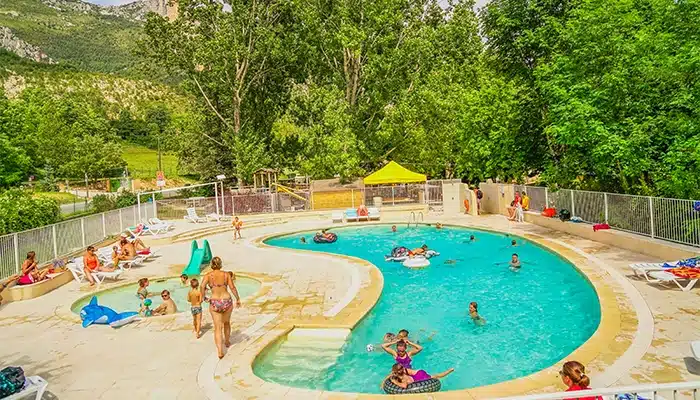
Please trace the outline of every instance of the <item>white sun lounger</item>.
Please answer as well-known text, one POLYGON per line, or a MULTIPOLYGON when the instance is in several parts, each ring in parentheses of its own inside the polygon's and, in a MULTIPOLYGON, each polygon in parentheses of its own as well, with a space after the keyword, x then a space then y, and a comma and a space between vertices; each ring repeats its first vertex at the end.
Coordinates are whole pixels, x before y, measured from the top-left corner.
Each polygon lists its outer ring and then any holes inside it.
POLYGON ((699 363, 700 361, 700 341, 692 341, 690 345, 693 356, 699 363))
POLYGON ((48 385, 48 382, 39 376, 30 376, 25 378, 25 385, 23 389, 19 392, 2 399, 5 400, 14 400, 25 399, 29 396, 35 394, 34 399, 39 400, 42 398, 45 391, 48 385))
POLYGON ((342 211, 335 211, 333 212, 332 213, 332 222, 335 223, 342 223, 343 221, 343 215, 344 215, 342 211))
POLYGON ((207 218, 201 217, 197 215, 196 210, 195 208, 187 208, 187 215, 184 216, 184 219, 191 222, 196 223, 203 222, 207 222, 207 218))
POLYGON ((344 213, 345 219, 347 221, 358 221, 361 219, 358 215, 357 210, 351 208, 347 209, 344 213))
MULTIPOLYGON (((79 284, 87 280, 84 269, 82 258, 71 263, 68 263, 66 266, 71 273, 79 284)), ((121 268, 111 272, 107 272, 99 271, 91 272, 91 274, 98 286, 106 279, 111 279, 116 280, 124 272, 121 268)))
POLYGON ((173 223, 167 222, 156 217, 148 219, 149 225, 165 226, 167 229, 165 230, 170 230, 175 228, 175 226, 173 223))
POLYGON ((378 208, 374 207, 370 207, 369 209, 368 207, 368 216, 369 220, 380 220, 380 211, 378 208))
POLYGON ((207 222, 211 221, 215 221, 218 222, 230 220, 231 218, 230 216, 222 215, 215 213, 211 213, 206 215, 206 220, 207 222))
POLYGON ((679 277, 670 272, 664 271, 651 271, 647 273, 653 279, 648 282, 653 283, 660 283, 664 284, 673 282, 684 292, 690 291, 698 281, 698 279, 688 279, 679 277), (684 287, 679 281, 689 281, 684 287))
POLYGON ((676 260, 676 261, 661 263, 636 263, 630 264, 630 265, 636 277, 643 276, 648 282, 655 282, 655 280, 649 277, 648 273, 654 271, 662 271, 665 269, 676 267, 678 263, 683 260, 676 260))

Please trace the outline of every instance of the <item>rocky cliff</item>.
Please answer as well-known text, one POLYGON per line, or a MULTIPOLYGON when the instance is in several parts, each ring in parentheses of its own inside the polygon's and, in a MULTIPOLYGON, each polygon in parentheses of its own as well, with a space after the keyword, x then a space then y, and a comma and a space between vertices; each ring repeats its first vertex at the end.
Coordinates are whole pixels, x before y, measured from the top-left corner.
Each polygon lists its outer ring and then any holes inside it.
POLYGON ((23 58, 27 58, 39 62, 44 62, 53 63, 53 60, 47 55, 37 46, 30 44, 19 38, 7 27, 0 27, 0 47, 14 53, 23 58))

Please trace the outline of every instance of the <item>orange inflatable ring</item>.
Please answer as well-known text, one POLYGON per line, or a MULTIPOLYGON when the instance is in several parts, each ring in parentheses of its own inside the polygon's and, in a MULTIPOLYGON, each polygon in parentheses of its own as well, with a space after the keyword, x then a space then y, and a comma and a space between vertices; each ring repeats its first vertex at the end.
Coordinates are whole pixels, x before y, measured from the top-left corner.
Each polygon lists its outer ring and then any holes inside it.
POLYGON ((469 200, 467 199, 464 200, 465 212, 469 212, 469 200))

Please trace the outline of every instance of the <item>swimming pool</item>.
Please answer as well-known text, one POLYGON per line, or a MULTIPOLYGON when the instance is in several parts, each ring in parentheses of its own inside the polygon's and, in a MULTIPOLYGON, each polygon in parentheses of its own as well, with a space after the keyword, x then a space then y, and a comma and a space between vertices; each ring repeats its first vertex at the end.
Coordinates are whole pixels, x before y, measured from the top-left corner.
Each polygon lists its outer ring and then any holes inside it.
MULTIPOLYGON (((138 283, 132 284, 97 292, 98 301, 100 305, 108 306, 118 312, 131 311, 138 311, 140 306, 140 301, 136 294, 138 287, 138 283)), ((170 278, 151 279, 148 288, 149 292, 159 293, 165 289, 169 290, 171 297, 175 302, 179 312, 189 311, 190 307, 186 297, 191 287, 181 285, 179 276, 170 278)), ((244 299, 256 293, 260 287, 260 282, 256 280, 238 276, 235 283, 241 299, 244 299)), ((81 309, 88 304, 92 296, 87 296, 75 302, 70 308, 74 313, 79 314, 81 309)), ((153 304, 152 309, 161 303, 159 296, 153 298, 153 304)), ((208 303, 203 303, 203 307, 208 307, 208 303)))
POLYGON ((255 360, 254 373, 265 380, 296 387, 347 392, 380 393, 379 383, 388 373, 394 361, 389 355, 377 350, 385 333, 405 329, 424 346, 424 351, 414 357, 413 367, 435 373, 454 367, 455 372, 443 380, 443 390, 463 389, 501 382, 530 374, 555 364, 585 342, 596 330, 600 321, 600 302, 590 282, 567 261, 558 255, 522 238, 471 229, 450 227, 440 230, 427 226, 407 228, 403 224, 397 233, 392 233, 388 224, 334 229, 339 238, 334 244, 316 244, 309 240, 313 231, 267 239, 266 244, 287 248, 311 250, 354 256, 370 261, 380 269, 384 277, 383 292, 375 307, 354 329, 338 355, 324 349, 306 349, 296 352, 285 351, 283 342, 274 344, 255 360), (384 257, 395 246, 418 247, 425 243, 442 254, 430 260, 432 265, 425 269, 411 270, 396 262, 385 262, 384 257), (488 322, 483 326, 476 326, 468 316, 468 303, 478 301, 479 312, 488 322), (507 263, 513 253, 518 253, 524 265, 519 272, 510 272, 507 263), (311 243, 301 244, 299 240, 303 235, 311 243), (374 344, 375 351, 367 352, 367 344, 374 344), (477 241, 469 243, 470 235, 475 235, 477 241), (517 240, 517 247, 509 246, 513 239, 517 240))

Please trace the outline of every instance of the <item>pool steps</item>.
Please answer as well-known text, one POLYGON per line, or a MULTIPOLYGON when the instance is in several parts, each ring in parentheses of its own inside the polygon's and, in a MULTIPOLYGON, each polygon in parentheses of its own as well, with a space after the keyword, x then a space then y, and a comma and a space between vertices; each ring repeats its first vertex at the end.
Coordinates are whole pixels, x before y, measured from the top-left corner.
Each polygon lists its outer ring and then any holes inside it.
POLYGON ((334 365, 339 357, 342 353, 342 349, 350 333, 350 329, 301 329, 297 328, 289 333, 285 341, 281 343, 272 362, 275 367, 284 368, 304 369, 308 371, 321 372, 326 370, 334 365))

